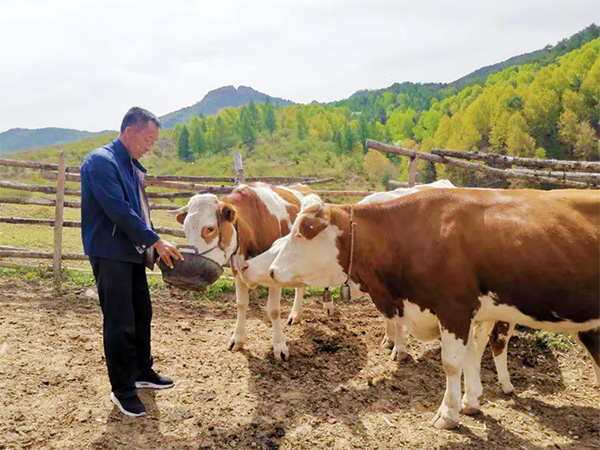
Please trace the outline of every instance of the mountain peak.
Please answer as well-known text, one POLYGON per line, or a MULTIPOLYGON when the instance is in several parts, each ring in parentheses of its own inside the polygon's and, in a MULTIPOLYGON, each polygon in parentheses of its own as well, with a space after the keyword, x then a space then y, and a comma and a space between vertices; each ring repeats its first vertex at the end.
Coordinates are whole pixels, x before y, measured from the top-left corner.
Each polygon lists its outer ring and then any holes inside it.
POLYGON ((256 103, 265 103, 267 96, 276 106, 285 106, 294 103, 285 99, 275 97, 271 97, 252 88, 252 87, 240 85, 237 89, 231 85, 226 85, 210 91, 205 95, 201 101, 193 105, 162 116, 161 120, 164 127, 169 128, 182 123, 188 123, 191 117, 197 115, 213 115, 223 108, 244 106, 252 101, 256 103))

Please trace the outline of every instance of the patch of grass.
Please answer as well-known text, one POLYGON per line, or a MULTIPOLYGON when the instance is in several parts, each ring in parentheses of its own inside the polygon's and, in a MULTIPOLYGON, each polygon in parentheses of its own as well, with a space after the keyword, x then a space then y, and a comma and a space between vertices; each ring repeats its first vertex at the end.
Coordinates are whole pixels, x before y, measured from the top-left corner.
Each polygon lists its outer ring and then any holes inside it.
POLYGON ((16 278, 23 279, 30 282, 40 283, 43 279, 43 273, 41 270, 30 268, 0 268, 0 276, 3 276, 11 278, 16 278))
POLYGON ((202 296, 210 300, 214 300, 223 294, 227 293, 231 293, 235 292, 235 284, 234 280, 226 279, 218 279, 215 283, 208 287, 206 289, 202 294, 202 296))
POLYGON ((155 276, 147 276, 148 285, 150 290, 161 290, 166 288, 166 286, 162 278, 163 277, 155 276))
POLYGON ((535 336, 536 338, 536 344, 540 349, 551 348, 564 351, 570 350, 570 348, 574 346, 574 343, 572 339, 568 334, 560 333, 555 333, 547 331, 540 331, 542 330, 536 332, 535 336))
POLYGON ((68 287, 90 287, 95 286, 95 280, 92 272, 87 272, 73 271, 66 269, 63 273, 65 278, 64 279, 64 284, 68 287))

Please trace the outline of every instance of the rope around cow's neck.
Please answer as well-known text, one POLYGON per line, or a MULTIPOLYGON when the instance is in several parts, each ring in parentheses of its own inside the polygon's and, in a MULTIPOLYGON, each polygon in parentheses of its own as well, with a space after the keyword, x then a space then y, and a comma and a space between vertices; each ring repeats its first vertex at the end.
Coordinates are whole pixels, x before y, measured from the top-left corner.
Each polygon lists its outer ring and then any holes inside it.
POLYGON ((234 226, 236 234, 236 247, 232 254, 230 255, 229 262, 230 266, 232 269, 236 268, 237 270, 237 266, 235 268, 234 257, 238 256, 237 253, 239 249, 239 245, 240 243, 239 238, 238 223, 236 219, 234 226))
POLYGON ((350 280, 352 269, 353 262, 354 244, 354 228, 355 224, 354 219, 354 210, 353 205, 350 205, 350 227, 351 239, 350 250, 349 265, 346 282, 343 284, 348 285, 350 280))

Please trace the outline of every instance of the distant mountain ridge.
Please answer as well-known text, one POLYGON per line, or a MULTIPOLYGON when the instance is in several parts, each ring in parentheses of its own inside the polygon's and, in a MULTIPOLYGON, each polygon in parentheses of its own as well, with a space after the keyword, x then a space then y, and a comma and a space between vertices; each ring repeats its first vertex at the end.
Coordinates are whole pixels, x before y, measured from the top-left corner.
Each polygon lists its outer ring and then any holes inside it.
MULTIPOLYGON (((555 46, 547 45, 545 48, 513 57, 499 63, 483 67, 472 72, 450 83, 416 83, 410 82, 396 83, 386 88, 369 90, 367 89, 358 91, 351 95, 348 100, 359 98, 364 98, 370 95, 379 95, 386 91, 391 91, 397 94, 416 88, 425 92, 431 92, 451 87, 456 88, 457 91, 467 86, 479 83, 483 85, 488 75, 498 72, 508 67, 524 64, 538 63, 542 65, 548 64, 552 62, 558 57, 563 55, 574 49, 579 48, 588 42, 600 36, 600 27, 593 23, 592 24, 575 34, 558 42, 555 46)), ((345 101, 343 100, 331 103, 340 103, 345 101)))
POLYGON ((600 36, 600 27, 593 23, 584 29, 568 38, 561 40, 555 46, 549 45, 542 49, 512 57, 502 62, 481 68, 473 72, 450 83, 449 86, 459 89, 478 82, 484 82, 488 75, 492 73, 498 72, 508 67, 524 64, 538 63, 544 65, 551 63, 558 57, 574 49, 579 48, 588 42, 600 36))
MULTIPOLYGON (((396 95, 408 93, 413 103, 405 105, 420 112, 429 109, 434 99, 440 100, 456 91, 475 84, 484 84, 487 76, 511 66, 534 63, 545 65, 550 63, 571 50, 575 49, 600 36, 600 27, 593 23, 590 26, 553 46, 549 45, 542 49, 510 58, 502 62, 481 68, 450 83, 415 83, 409 82, 395 83, 387 88, 357 91, 348 98, 328 103, 329 104, 349 106, 352 111, 360 111, 367 102, 368 97, 381 95, 387 91, 396 95)), ((167 114, 161 117, 164 128, 171 128, 177 124, 188 123, 192 116, 201 115, 207 116, 215 114, 220 110, 227 107, 238 107, 246 105, 252 101, 259 103, 265 102, 268 95, 246 86, 224 86, 207 93, 202 100, 192 105, 167 114)), ((93 133, 74 129, 54 128, 30 129, 16 128, 0 133, 0 154, 35 147, 51 146, 105 133, 108 131, 93 133)), ((284 106, 295 104, 292 101, 275 97, 269 97, 275 106, 284 106)), ((385 121, 385 111, 372 111, 372 115, 381 114, 385 121)))
POLYGON ((0 153, 4 153, 21 150, 33 147, 45 147, 78 140, 83 138, 90 137, 110 132, 109 130, 98 132, 89 132, 75 129, 55 128, 25 129, 27 128, 14 128, 0 133, 0 153))
POLYGON ((264 103, 268 96, 273 104, 277 106, 285 106, 295 104, 292 101, 276 97, 272 97, 246 86, 239 86, 237 89, 233 86, 229 85, 208 92, 201 101, 191 106, 183 108, 160 117, 163 127, 170 128, 178 124, 188 123, 192 116, 204 115, 205 116, 216 114, 220 110, 227 107, 238 107, 246 105, 253 101, 256 103, 264 103))

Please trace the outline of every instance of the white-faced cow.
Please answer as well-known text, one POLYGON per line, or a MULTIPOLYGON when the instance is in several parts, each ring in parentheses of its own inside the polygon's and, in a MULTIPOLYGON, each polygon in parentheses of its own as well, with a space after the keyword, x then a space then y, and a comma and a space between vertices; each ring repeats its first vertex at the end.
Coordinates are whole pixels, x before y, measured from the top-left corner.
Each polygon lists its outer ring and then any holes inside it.
POLYGON ((343 284, 349 271, 350 278, 369 294, 380 312, 408 328, 417 339, 425 339, 441 334, 443 366, 447 380, 445 397, 432 422, 437 428, 451 428, 457 426, 461 409, 461 373, 465 375, 465 393, 462 399, 463 413, 479 412, 482 389, 480 375, 481 357, 489 331, 495 321, 521 324, 534 328, 571 333, 591 354, 597 382, 600 382, 600 193, 592 191, 559 190, 553 191, 519 190, 433 189, 381 204, 369 205, 328 205, 318 202, 304 204, 289 236, 270 268, 270 276, 280 284, 329 286, 343 284))
MULTIPOLYGON (((262 183, 239 186, 220 200, 213 194, 201 194, 193 196, 185 207, 175 211, 178 221, 183 224, 184 232, 189 243, 197 248, 200 253, 222 265, 231 260, 235 277, 236 295, 238 314, 235 329, 229 343, 229 348, 234 351, 241 349, 246 339, 246 317, 249 301, 249 288, 239 277, 237 267, 247 259, 266 251, 275 240, 289 233, 293 222, 299 210, 302 198, 313 191, 305 185, 296 185, 288 187, 277 187, 262 183)), ((268 291, 267 312, 273 327, 273 351, 276 359, 286 358, 289 354, 280 319, 281 287, 269 287, 268 291)), ((304 288, 297 288, 290 320, 293 322, 297 309, 301 308, 304 288)))

